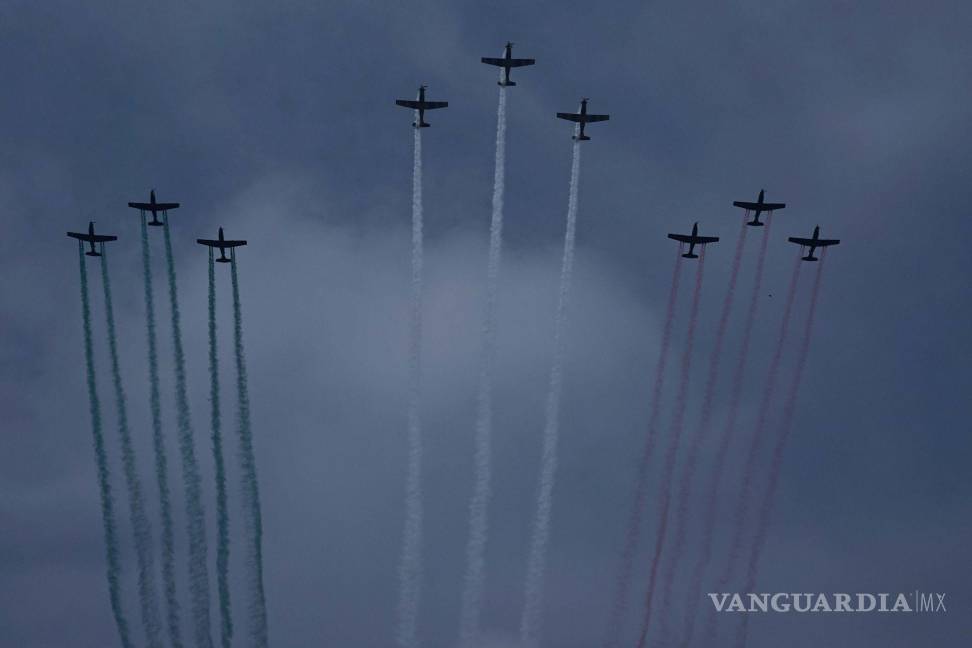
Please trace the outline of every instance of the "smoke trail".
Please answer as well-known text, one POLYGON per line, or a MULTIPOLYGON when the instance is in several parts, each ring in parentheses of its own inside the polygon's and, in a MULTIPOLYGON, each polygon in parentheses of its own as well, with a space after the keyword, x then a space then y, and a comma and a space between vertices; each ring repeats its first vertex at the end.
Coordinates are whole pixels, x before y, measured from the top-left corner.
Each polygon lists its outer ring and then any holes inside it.
POLYGON ((102 429, 100 402, 97 390, 96 375, 93 352, 89 292, 83 243, 79 241, 80 280, 83 321, 84 346, 86 366, 86 376, 93 441, 102 512, 106 559, 106 576, 108 583, 110 604, 123 648, 132 648, 133 644, 130 638, 128 623, 122 608, 119 581, 121 570, 119 562, 117 534, 109 472, 102 429))
MULTIPOLYGON (((768 412, 775 390, 779 367, 787 336, 802 260, 798 257, 791 276, 784 312, 776 345, 769 367, 760 406, 756 427, 748 448, 742 475, 742 484, 736 506, 734 510, 733 528, 726 566, 717 586, 722 590, 727 586, 732 577, 735 565, 740 562, 743 542, 750 502, 752 498, 752 486, 755 476, 758 453, 765 430, 768 412)), ((715 618, 711 616, 706 630, 708 639, 714 640, 715 618)))
POLYGON ((663 623, 663 635, 668 634, 664 630, 670 620, 671 594, 677 567, 683 555, 687 538, 688 512, 688 504, 691 486, 693 482, 703 441, 708 434, 711 422, 716 382, 717 382, 729 316, 731 311, 748 228, 746 215, 744 215, 732 262, 728 285, 717 326, 714 344, 710 357, 708 372, 704 390, 700 421, 689 442, 688 452, 681 476, 675 515, 673 543, 662 581, 662 603, 661 618, 663 623))
POLYGON ((769 408, 775 392, 780 364, 787 336, 801 265, 801 261, 798 256, 790 281, 783 317, 777 342, 769 367, 757 421, 757 425, 749 446, 744 469, 742 487, 736 509, 734 533, 730 548, 727 570, 722 582, 728 582, 732 572, 732 568, 738 561, 750 502, 752 498, 752 483, 755 476, 755 467, 759 448, 765 432, 769 408))
POLYGON ((207 560, 207 544, 205 532, 203 505, 201 499, 201 481, 195 452, 186 381, 185 361, 182 342, 176 278, 167 214, 163 213, 164 237, 174 353, 178 438, 182 463, 188 525, 190 591, 194 634, 196 645, 201 648, 211 648, 209 586, 207 560))
POLYGON ((730 443, 736 435, 736 422, 739 410, 753 328, 757 314, 768 241, 772 222, 772 215, 766 219, 757 260, 755 275, 740 346, 739 358, 732 377, 727 420, 720 438, 706 494, 706 505, 703 520, 702 547, 693 569, 687 594, 682 645, 690 645, 700 598, 697 594, 702 591, 702 580, 710 562, 719 498, 720 486, 726 463, 730 443))
POLYGON ((462 600, 460 623, 460 647, 471 648, 478 643, 485 573, 485 552, 488 530, 488 507, 491 491, 492 373, 495 352, 497 285, 502 249, 502 237, 504 197, 506 125, 506 86, 499 89, 494 177, 487 276, 487 299, 483 324, 476 426, 474 441, 474 488, 469 507, 469 536, 466 549, 467 563, 462 600))
MULTIPOLYGON (((411 262, 412 297, 409 342, 409 387, 407 421, 407 439, 408 451, 405 506, 405 520, 401 558, 399 570, 400 586, 398 606, 398 623, 397 642, 403 647, 412 648, 418 645, 417 630, 418 613, 421 594, 423 505, 421 488, 422 448, 420 407, 421 403, 421 368, 423 227, 421 129, 414 128, 412 223, 412 251, 411 262)), ((420 122, 416 113, 416 123, 420 122)))
POLYGON ((682 356, 672 426, 663 464, 661 502, 655 541, 655 548, 652 559, 645 602, 645 612, 641 628, 638 648, 644 648, 652 614, 652 606, 658 568, 663 553, 668 523, 668 516, 671 500, 671 483, 673 479, 677 454, 683 431, 693 348, 704 272, 705 250, 704 245, 699 258, 690 311, 688 330, 682 356))
POLYGON ((535 646, 539 640, 546 554, 549 539, 553 489, 557 464, 557 447, 559 432, 559 404, 563 379, 564 341, 572 269, 573 265, 580 165, 580 142, 575 140, 573 147, 566 229, 554 338, 554 350, 546 408, 536 514, 534 521, 526 575, 524 608, 522 612, 520 632, 521 644, 525 647, 535 646))
POLYGON ((150 403, 156 471, 160 502, 162 533, 162 565, 163 587, 166 604, 166 624, 170 642, 174 648, 182 648, 181 627, 175 577, 174 544, 173 524, 167 470, 167 455, 162 430, 155 313, 150 253, 146 223, 143 212, 140 217, 143 270, 144 296, 146 310, 149 371, 150 403))
MULTIPOLYGON (((773 451, 768 482, 757 516, 756 533, 748 563, 746 588, 741 591, 748 592, 754 591, 756 578, 762 550, 765 545, 769 522, 778 485, 784 450, 792 429, 795 406, 809 351, 813 323, 824 262, 827 248, 823 248, 815 276, 796 367, 784 407, 780 431, 773 451)), ((748 615, 744 614, 737 638, 737 646, 741 647, 745 646, 748 626, 748 615)))
POLYGON ((635 494, 626 531, 620 569, 617 578, 611 617, 605 644, 606 648, 617 648, 620 644, 621 631, 628 606, 628 597, 633 576, 634 555, 640 539, 641 517, 647 495, 648 467, 654 451, 658 419, 660 415, 662 393, 674 315, 674 310, 679 287, 682 264, 682 247, 680 244, 677 249, 659 354, 652 391, 651 407, 645 444, 638 470, 636 481, 635 494))
POLYGON ((209 247, 208 271, 209 286, 208 299, 208 321, 212 451, 214 459, 217 503, 217 580, 220 609, 221 641, 223 648, 230 648, 232 644, 233 630, 229 584, 229 539, 226 480, 220 414, 220 395, 219 372, 215 307, 215 276, 213 248, 209 247))
POLYGON ((259 494, 255 455, 253 448, 247 375, 242 337, 242 317, 235 249, 231 249, 231 267, 234 325, 234 345, 237 374, 239 446, 244 504, 244 526, 248 540, 247 560, 250 570, 248 577, 249 598, 247 607, 250 624, 251 645, 257 648, 267 648, 269 641, 263 577, 262 529, 262 517, 259 494))
POLYGON ((136 552, 139 600, 142 624, 149 648, 161 648, 160 619, 156 594, 151 527, 146 514, 141 484, 137 471, 135 453, 132 443, 128 420, 126 399, 119 366, 117 341, 110 279, 107 262, 107 252, 102 248, 101 267, 111 372, 116 406, 118 431, 120 439, 123 468, 128 494, 130 515, 133 531, 136 552))

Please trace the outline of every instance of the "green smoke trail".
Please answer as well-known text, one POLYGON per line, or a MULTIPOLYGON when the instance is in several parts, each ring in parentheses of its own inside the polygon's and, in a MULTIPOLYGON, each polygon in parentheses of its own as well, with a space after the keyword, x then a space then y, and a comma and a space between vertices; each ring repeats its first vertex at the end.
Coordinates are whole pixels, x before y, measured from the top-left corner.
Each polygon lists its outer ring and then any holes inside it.
POLYGON ((166 604, 166 624, 170 642, 174 648, 183 648, 179 607, 175 580, 174 537, 167 469, 167 454, 162 430, 156 328, 150 251, 146 223, 143 213, 140 218, 144 292, 147 325, 150 401, 156 473, 160 503, 161 517, 163 590, 166 604))
POLYGON ((156 595, 151 526, 146 515, 141 483, 137 472, 135 453, 132 443, 128 420, 126 399, 119 367, 117 341, 110 278, 108 270, 107 252, 102 250, 101 267, 111 372, 116 406, 118 431, 120 439, 123 468, 128 493, 130 514, 136 550, 139 601, 142 622, 148 646, 152 648, 161 648, 160 620, 156 595))
POLYGON ((121 605, 119 580, 121 571, 118 556, 117 534, 115 520, 113 499, 102 428, 101 411, 97 388, 93 351, 89 294, 83 243, 79 242, 80 277, 83 321, 84 347, 86 366, 86 375, 93 440, 102 512, 106 559, 106 575, 108 583, 110 604, 123 648, 133 648, 129 633, 128 623, 121 605))
POLYGON ((201 648, 211 648, 209 586, 207 560, 207 544, 205 532, 203 505, 201 499, 201 480, 195 452, 186 381, 185 361, 182 342, 176 278, 167 214, 163 215, 164 240, 167 268, 175 367, 178 438, 182 463, 188 525, 190 591, 194 633, 196 645, 201 648))
POLYGON ((247 559, 250 570, 248 577, 249 600, 247 604, 250 622, 251 645, 257 648, 266 648, 269 642, 263 576, 262 535, 262 522, 255 457, 253 449, 247 376, 242 335, 242 318, 235 250, 231 249, 231 267, 234 325, 234 345, 237 374, 239 447, 244 503, 244 526, 248 540, 247 559))
POLYGON ((215 278, 213 248, 209 248, 208 278, 209 282, 208 305, 209 365, 210 375, 211 429, 212 450, 214 458, 217 502, 217 574, 221 627, 221 641, 223 648, 230 648, 232 644, 233 628, 228 574, 229 556, 229 539, 226 480, 220 414, 220 391, 217 346, 217 332, 215 312, 215 278))

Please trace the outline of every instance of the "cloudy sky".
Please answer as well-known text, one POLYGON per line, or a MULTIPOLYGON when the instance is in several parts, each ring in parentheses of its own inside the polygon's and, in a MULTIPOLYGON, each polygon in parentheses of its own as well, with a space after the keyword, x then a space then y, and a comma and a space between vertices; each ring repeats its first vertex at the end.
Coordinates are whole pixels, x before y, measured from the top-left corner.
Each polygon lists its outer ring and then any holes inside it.
MULTIPOLYGON (((426 264, 424 394, 426 565, 420 634, 426 646, 455 645, 466 533, 496 118, 496 71, 478 63, 510 40, 538 65, 518 72, 509 97, 505 253, 501 276, 495 402, 495 457, 484 623, 490 646, 515 646, 537 472, 570 165, 570 126, 552 118, 590 96, 592 111, 612 114, 583 146, 576 269, 568 332, 561 450, 544 607, 545 647, 591 647, 603 640, 646 419, 674 250, 664 234, 699 226, 725 240, 709 249, 689 400, 688 427, 697 423, 704 373, 741 216, 730 201, 753 199, 760 188, 788 204, 773 226, 742 412, 743 428, 752 430, 796 249, 784 240, 816 226, 844 241, 828 255, 813 340, 757 589, 772 592, 946 592, 947 615, 764 615, 752 621, 752 646, 967 646, 970 629, 970 353, 970 85, 972 8, 964 2, 477 2, 85 3, 8 0, 0 5, 0 328, 0 403, 4 422, 0 481, 0 645, 114 647, 84 376, 76 249, 63 233, 92 221, 120 238, 110 256, 123 365, 139 462, 156 533, 137 213, 124 207, 156 187, 160 199, 182 202, 172 221, 193 412, 212 547, 214 492, 207 430, 206 253, 192 241, 225 225, 227 236, 250 239, 239 260, 262 504, 271 644, 279 648, 392 645, 403 508, 412 118, 392 103, 424 83, 451 108, 430 114, 425 137, 426 264)), ((164 412, 176 480, 171 335, 162 276, 160 231, 153 231, 164 412)), ((135 621, 134 566, 108 383, 100 381, 122 539, 126 609, 135 621)), ((242 621, 242 536, 232 403, 226 392, 236 617, 242 621)), ((223 384, 232 385, 228 277, 219 266, 223 384)), ((96 356, 102 379, 108 378, 101 291, 94 282, 96 356)), ((735 364, 745 299, 736 300, 722 366, 735 364)), ((748 241, 738 294, 749 295, 757 247, 748 241)), ((185 602, 185 523, 177 510, 180 591, 185 602)), ((684 347, 688 292, 680 299, 673 353, 684 347)), ((795 313, 802 322, 811 284, 803 276, 795 313)), ((727 368, 715 402, 716 421, 726 412, 727 368)), ((736 487, 743 448, 736 444, 728 473, 736 487)), ((731 517, 723 510, 716 556, 722 555, 731 517)), ((652 548, 644 542, 636 563, 645 570, 652 548)), ((791 346, 780 374, 789 379, 795 354, 791 346)))

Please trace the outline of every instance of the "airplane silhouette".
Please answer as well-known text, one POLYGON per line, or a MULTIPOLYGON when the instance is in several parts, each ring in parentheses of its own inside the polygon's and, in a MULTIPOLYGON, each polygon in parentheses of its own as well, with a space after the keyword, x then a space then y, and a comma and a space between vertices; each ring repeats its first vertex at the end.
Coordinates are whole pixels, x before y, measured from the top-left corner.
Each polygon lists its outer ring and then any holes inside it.
POLYGON ((535 59, 529 58, 512 58, 512 42, 507 42, 504 50, 504 54, 502 58, 481 57, 482 63, 499 67, 504 68, 504 78, 497 83, 503 87, 512 86, 516 86, 516 83, 510 80, 510 74, 511 68, 516 67, 535 65, 535 59))
POLYGON ((128 206, 132 208, 138 209, 143 212, 148 211, 152 213, 152 220, 147 224, 154 226, 162 226, 164 223, 158 220, 157 216, 158 212, 166 212, 170 209, 175 209, 180 207, 179 203, 157 203, 154 188, 150 192, 150 201, 147 203, 133 202, 129 202, 128 206))
POLYGON ((754 219, 746 224, 752 226, 762 226, 765 224, 759 221, 760 214, 765 211, 770 212, 786 208, 786 203, 765 203, 764 198, 765 190, 761 189, 756 202, 734 201, 733 205, 737 207, 743 208, 754 212, 754 219))
POLYGON ((218 235, 218 239, 214 240, 210 239, 197 239, 197 243, 213 248, 218 248, 220 251, 220 257, 216 259, 217 262, 228 263, 232 259, 225 257, 225 249, 247 245, 247 241, 243 240, 225 240, 224 235, 223 228, 219 226, 218 235))
POLYGON ((703 246, 710 243, 714 243, 719 241, 719 237, 703 236, 698 236, 698 223, 693 224, 692 233, 688 235, 669 233, 668 238, 675 240, 681 243, 686 243, 690 245, 688 252, 684 253, 682 257, 691 259, 698 258, 698 254, 694 254, 694 247, 698 244, 703 246))
POLYGON ((590 137, 585 135, 585 125, 588 123, 607 121, 610 117, 609 115, 587 114, 587 108, 588 98, 582 98, 578 113, 565 113, 559 112, 555 115, 559 118, 580 124, 580 129, 578 134, 572 137, 575 141, 585 141, 590 140, 590 137))
POLYGON ((812 256, 815 249, 819 247, 824 248, 830 246, 839 244, 841 240, 835 239, 820 239, 819 236, 820 225, 814 227, 813 233, 811 238, 789 237, 788 241, 805 247, 809 247, 809 253, 801 259, 805 261, 817 261, 819 258, 812 256))
POLYGON ((102 249, 105 242, 113 241, 117 240, 117 236, 109 235, 99 235, 94 233, 94 222, 90 220, 89 224, 88 233, 67 232, 67 236, 77 239, 90 245, 90 251, 85 253, 88 256, 97 257, 103 255, 95 249, 95 243, 101 244, 102 249))
POLYGON ((420 86, 416 100, 396 100, 396 105, 412 109, 418 111, 418 120, 411 125, 416 128, 422 128, 431 126, 424 119, 424 111, 448 107, 448 102, 442 101, 426 101, 425 98, 426 85, 420 86))

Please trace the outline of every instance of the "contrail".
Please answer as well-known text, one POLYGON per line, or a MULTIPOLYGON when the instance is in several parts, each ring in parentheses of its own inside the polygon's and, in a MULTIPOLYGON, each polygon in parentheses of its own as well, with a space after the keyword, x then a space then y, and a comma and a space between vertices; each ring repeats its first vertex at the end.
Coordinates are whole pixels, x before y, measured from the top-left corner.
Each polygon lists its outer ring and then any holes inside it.
MULTIPOLYGON (((411 282, 412 286, 411 315, 409 339, 409 384, 407 426, 408 451, 405 506, 405 520, 401 559, 399 570, 400 586, 398 606, 398 625, 397 640, 400 646, 411 648, 418 646, 417 625, 421 592, 422 564, 422 533, 423 507, 421 487, 422 453, 421 420, 421 374, 423 227, 421 129, 414 128, 411 282)), ((416 113, 416 123, 420 122, 416 113)))
MULTIPOLYGON (((772 456, 768 483, 757 516, 756 533, 748 563, 746 587, 741 591, 748 592, 754 591, 758 568, 762 551, 765 545, 769 522, 778 485, 784 450, 792 429, 796 402, 810 348, 812 328, 826 252, 826 248, 822 249, 812 289, 811 298, 796 366, 791 385, 785 402, 782 421, 772 456)), ((737 646, 741 647, 745 646, 748 626, 748 615, 744 614, 737 638, 737 646)))
POLYGON ((233 628, 229 582, 229 521, 227 507, 227 490, 220 415, 220 393, 217 333, 215 310, 215 274, 213 248, 209 247, 208 277, 209 281, 208 306, 208 322, 212 449, 214 458, 217 502, 217 581, 220 607, 221 641, 223 648, 230 648, 232 644, 233 628))
MULTIPOLYGON (((744 215, 731 266, 728 284, 716 330, 714 345, 710 357, 708 372, 704 390, 700 421, 689 441, 688 452, 681 476, 675 515, 673 542, 662 580, 661 615, 664 630, 670 621, 672 588, 674 584, 675 574, 684 552, 687 536, 689 498, 703 442, 710 429, 715 391, 729 318, 733 304, 738 276, 748 228, 746 224, 748 216, 744 215)), ((663 630, 663 636, 668 634, 663 630)))
POLYGON ((167 469, 167 456, 162 429, 156 330, 150 251, 146 224, 143 213, 140 217, 144 292, 147 326, 150 400, 156 472, 160 502, 162 533, 162 567, 163 587, 166 605, 166 623, 169 639, 174 648, 182 648, 181 625, 175 578, 174 543, 173 525, 167 469))
POLYGON ((108 583, 110 605, 123 648, 133 648, 128 625, 121 602, 119 581, 121 572, 118 553, 118 545, 112 491, 103 435, 100 402, 98 395, 93 350, 89 293, 83 242, 79 242, 80 278, 87 385, 92 432, 102 512, 106 559, 106 576, 108 583))
POLYGON ((487 298, 483 324, 476 426, 474 441, 474 486, 469 508, 469 536, 466 549, 467 559, 460 622, 460 647, 471 648, 478 645, 485 573, 485 553, 488 531, 488 508, 491 492, 492 379, 492 372, 495 353, 497 286, 501 258, 504 199, 507 89, 502 85, 499 90, 493 196, 487 274, 487 298))
POLYGON ((702 547, 694 566, 687 594, 682 645, 690 645, 700 598, 697 593, 702 591, 702 580, 710 562, 719 500, 720 487, 730 444, 736 435, 736 424, 748 360, 753 328, 757 313, 769 236, 772 222, 772 214, 766 219, 757 260, 755 275, 740 346, 739 357, 732 377, 727 420, 720 438, 706 494, 706 505, 703 520, 702 547))
POLYGON ((244 526, 248 540, 247 559, 250 570, 248 577, 249 600, 247 605, 250 624, 251 645, 257 648, 266 648, 269 644, 269 639, 263 577, 262 520, 255 455, 253 448, 247 375, 242 334, 242 317, 236 256, 235 249, 231 249, 231 267, 234 325, 234 345, 237 374, 239 453, 241 464, 242 490, 244 501, 244 526))
POLYGON ((137 471, 135 453, 129 428, 126 399, 119 366, 117 340, 110 279, 108 270, 107 251, 102 248, 101 267, 111 372, 116 406, 118 431, 120 439, 123 469, 128 493, 130 515, 133 531, 136 552, 138 589, 141 619, 149 648, 162 648, 161 631, 155 580, 151 527, 146 514, 141 483, 137 471))
MULTIPOLYGON (((726 566, 718 585, 722 592, 731 580, 735 565, 741 561, 742 547, 752 493, 753 481, 755 477, 758 453, 765 431, 768 412, 775 390, 780 363, 785 345, 802 261, 798 257, 792 273, 778 339, 770 363, 759 410, 757 424, 749 445, 742 474, 742 483, 733 520, 733 528, 726 566)), ((710 616, 706 636, 710 639, 714 639, 715 625, 715 616, 710 616)))
POLYGON ((563 376, 564 342, 571 277, 573 265, 580 165, 580 142, 575 140, 573 147, 566 229, 558 302, 555 322, 554 351, 547 397, 536 513, 534 521, 526 573, 524 606, 522 612, 520 632, 521 645, 525 648, 535 646, 539 642, 547 545, 549 540, 552 499, 557 463, 557 447, 559 432, 559 408, 563 376))
POLYGON ((659 512, 654 551, 650 568, 645 604, 645 611, 640 633, 638 648, 645 647, 653 609, 653 600, 658 569, 664 549, 671 499, 671 484, 673 480, 678 450, 683 432, 693 349, 704 272, 705 246, 703 245, 698 261, 695 283, 690 310, 688 329, 682 356, 672 425, 669 441, 664 458, 662 477, 661 506, 659 512))
POLYGON ((187 392, 185 362, 182 341, 176 277, 167 214, 163 213, 164 246, 166 256, 174 356, 178 438, 182 463, 188 526, 189 550, 189 583, 195 642, 199 648, 211 648, 209 587, 207 557, 207 543, 205 531, 203 505, 201 499, 201 480, 194 445, 194 438, 187 392))
POLYGON ((650 460, 653 455, 661 404, 668 353, 670 345, 675 306, 679 288, 682 263, 682 248, 680 244, 676 250, 675 261, 652 392, 650 412, 645 444, 637 474, 634 499, 626 531, 620 570, 618 574, 607 639, 604 644, 606 648, 617 648, 620 644, 621 632, 628 606, 628 599, 633 573, 634 556, 639 543, 643 512, 647 495, 648 471, 650 460))

